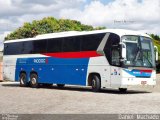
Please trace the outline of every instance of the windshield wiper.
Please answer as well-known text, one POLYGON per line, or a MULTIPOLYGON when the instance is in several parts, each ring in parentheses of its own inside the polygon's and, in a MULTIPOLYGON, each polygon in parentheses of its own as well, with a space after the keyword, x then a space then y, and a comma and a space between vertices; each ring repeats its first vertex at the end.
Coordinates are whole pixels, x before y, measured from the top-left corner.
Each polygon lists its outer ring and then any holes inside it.
POLYGON ((135 60, 135 63, 138 59, 140 54, 140 50, 138 50, 137 54, 134 60, 135 60))
MULTIPOLYGON (((135 65, 140 55, 141 51, 139 49, 137 53, 137 54, 134 60, 134 63, 135 65)), ((152 66, 152 64, 148 58, 144 55, 143 55, 146 60, 147 60, 150 65, 151 68, 152 66)), ((143 60, 142 59, 142 61, 143 61, 143 60)))
POLYGON ((145 59, 147 60, 151 67, 152 67, 152 64, 148 58, 144 55, 145 59))
POLYGON ((139 47, 138 46, 138 50, 136 55, 134 59, 133 60, 134 65, 135 65, 139 57, 141 52, 139 47))

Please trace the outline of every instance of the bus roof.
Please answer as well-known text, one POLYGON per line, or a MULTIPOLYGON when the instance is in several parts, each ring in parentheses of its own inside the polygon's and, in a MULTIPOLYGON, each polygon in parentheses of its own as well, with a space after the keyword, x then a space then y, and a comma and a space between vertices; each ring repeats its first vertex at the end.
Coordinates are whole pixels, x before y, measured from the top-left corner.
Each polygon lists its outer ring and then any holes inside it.
POLYGON ((150 36, 141 32, 131 30, 121 29, 105 29, 103 30, 86 31, 73 31, 61 32, 53 33, 38 35, 36 37, 32 38, 18 39, 5 41, 4 43, 16 42, 25 41, 37 40, 41 39, 56 38, 62 37, 77 36, 83 35, 94 34, 101 33, 105 33, 109 32, 110 33, 114 33, 120 36, 120 37, 124 35, 135 35, 147 37, 151 37, 150 36))

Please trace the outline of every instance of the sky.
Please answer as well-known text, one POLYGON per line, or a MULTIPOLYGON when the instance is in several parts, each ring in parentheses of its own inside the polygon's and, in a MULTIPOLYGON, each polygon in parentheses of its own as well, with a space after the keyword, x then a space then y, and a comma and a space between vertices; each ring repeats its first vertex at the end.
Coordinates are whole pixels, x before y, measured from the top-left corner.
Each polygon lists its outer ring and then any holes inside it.
POLYGON ((23 25, 24 22, 30 22, 34 20, 39 20, 45 17, 52 16, 58 19, 62 18, 71 19, 77 20, 84 24, 92 25, 93 27, 99 26, 104 26, 107 28, 116 28, 136 30, 141 31, 147 33, 151 33, 160 35, 160 0, 0 0, 0 49, 3 42, 4 36, 13 31, 17 28, 23 25))

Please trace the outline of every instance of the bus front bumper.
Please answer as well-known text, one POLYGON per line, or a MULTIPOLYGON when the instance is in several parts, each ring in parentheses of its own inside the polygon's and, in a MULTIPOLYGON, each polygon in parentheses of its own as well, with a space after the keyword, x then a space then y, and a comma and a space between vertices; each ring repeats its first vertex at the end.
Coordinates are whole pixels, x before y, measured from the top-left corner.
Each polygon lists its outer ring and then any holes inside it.
POLYGON ((156 78, 122 78, 121 84, 121 88, 127 88, 129 86, 155 86, 156 84, 156 78))

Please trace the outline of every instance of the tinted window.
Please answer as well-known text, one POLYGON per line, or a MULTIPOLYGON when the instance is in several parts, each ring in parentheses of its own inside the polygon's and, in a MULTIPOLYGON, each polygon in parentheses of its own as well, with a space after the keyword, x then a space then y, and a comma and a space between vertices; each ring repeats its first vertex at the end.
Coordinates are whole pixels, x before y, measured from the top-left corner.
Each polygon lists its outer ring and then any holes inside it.
POLYGON ((52 52, 61 52, 62 50, 62 42, 63 38, 57 38, 53 39, 49 39, 47 45, 47 52, 51 53, 52 52))
POLYGON ((25 41, 27 42, 23 42, 22 53, 23 54, 29 54, 34 53, 33 48, 33 41, 25 41))
POLYGON ((22 48, 22 43, 20 42, 16 42, 14 43, 5 43, 4 48, 4 55, 14 55, 21 54, 22 48))
POLYGON ((63 39, 63 52, 71 52, 80 51, 80 40, 82 39, 78 39, 81 37, 67 37, 63 39))
POLYGON ((33 43, 33 53, 45 53, 46 52, 47 40, 35 40, 37 41, 33 41, 32 45, 33 43))
POLYGON ((87 35, 83 36, 83 37, 81 50, 84 51, 92 51, 97 50, 97 49, 105 34, 106 33, 102 33, 100 34, 87 35))
POLYGON ((62 50, 64 51, 65 52, 82 51, 88 51, 97 50, 98 47, 105 34, 106 33, 100 33, 102 34, 85 35, 81 36, 77 36, 62 38, 57 38, 45 40, 26 41, 22 42, 9 43, 5 43, 4 55, 8 55, 25 54, 32 54, 41 53, 50 52, 48 53, 55 52, 62 52, 62 50), (63 45, 63 49, 62 48, 62 44, 63 45))
POLYGON ((111 65, 117 65, 120 63, 117 63, 117 59, 119 56, 120 55, 116 52, 121 50, 118 49, 118 47, 120 40, 119 36, 115 34, 111 33, 110 34, 105 46, 104 51, 108 61, 111 65), (115 61, 116 59, 116 63, 115 61))
POLYGON ((23 42, 7 43, 5 45, 4 54, 6 55, 10 55, 25 54, 30 54, 34 53, 32 54, 41 53, 45 53, 46 51, 46 45, 47 41, 45 40, 41 40, 37 41, 27 41, 23 42))
POLYGON ((112 48, 112 52, 111 56, 112 56, 111 60, 111 64, 115 66, 119 66, 120 64, 120 51, 118 47, 114 47, 112 48))

